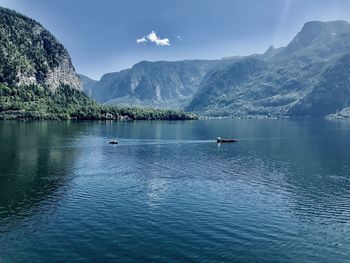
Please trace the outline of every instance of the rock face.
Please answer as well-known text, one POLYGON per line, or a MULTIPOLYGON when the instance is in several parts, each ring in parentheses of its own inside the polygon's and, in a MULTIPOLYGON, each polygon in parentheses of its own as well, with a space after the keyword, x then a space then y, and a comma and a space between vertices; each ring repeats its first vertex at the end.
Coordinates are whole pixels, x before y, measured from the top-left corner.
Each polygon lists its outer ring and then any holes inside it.
POLYGON ((44 28, 37 22, 16 12, 0 7, 0 82, 12 86, 40 85, 54 91, 61 85, 66 85, 78 90, 82 90, 82 84, 74 69, 69 55, 63 46, 44 28))
POLYGON ((197 90, 205 75, 212 69, 227 64, 235 59, 227 60, 192 60, 169 62, 164 61, 154 62, 143 61, 135 65, 130 69, 124 70, 119 72, 106 74, 97 82, 91 82, 91 79, 81 76, 84 85, 84 91, 90 96, 102 103, 129 105, 146 106, 170 108, 181 108, 191 100, 193 95, 197 90))

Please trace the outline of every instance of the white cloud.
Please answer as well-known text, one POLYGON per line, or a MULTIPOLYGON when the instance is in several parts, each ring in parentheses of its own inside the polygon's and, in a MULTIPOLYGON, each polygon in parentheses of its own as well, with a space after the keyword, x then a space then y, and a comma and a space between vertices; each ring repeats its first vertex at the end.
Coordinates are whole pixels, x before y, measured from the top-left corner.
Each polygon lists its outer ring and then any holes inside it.
POLYGON ((168 38, 164 38, 162 39, 157 36, 156 32, 152 31, 148 36, 147 34, 147 37, 150 41, 156 43, 154 44, 163 46, 167 45, 170 45, 170 42, 168 38))
POLYGON ((163 39, 157 36, 156 32, 153 31, 149 34, 148 35, 136 40, 137 43, 144 43, 148 41, 149 39, 149 41, 154 43, 158 46, 169 46, 170 44, 170 40, 167 38, 163 38, 163 39))
POLYGON ((142 43, 147 42, 147 39, 144 37, 141 38, 136 40, 137 43, 142 43))

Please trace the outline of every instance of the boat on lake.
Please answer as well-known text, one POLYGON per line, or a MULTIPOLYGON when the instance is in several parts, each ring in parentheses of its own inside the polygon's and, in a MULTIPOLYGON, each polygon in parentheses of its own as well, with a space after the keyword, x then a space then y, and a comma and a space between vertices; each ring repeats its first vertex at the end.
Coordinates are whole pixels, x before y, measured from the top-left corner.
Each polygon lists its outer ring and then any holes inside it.
POLYGON ((109 144, 118 144, 118 141, 116 140, 113 140, 109 141, 109 144))
POLYGON ((233 143, 238 142, 238 139, 226 139, 219 137, 217 139, 217 143, 233 143))

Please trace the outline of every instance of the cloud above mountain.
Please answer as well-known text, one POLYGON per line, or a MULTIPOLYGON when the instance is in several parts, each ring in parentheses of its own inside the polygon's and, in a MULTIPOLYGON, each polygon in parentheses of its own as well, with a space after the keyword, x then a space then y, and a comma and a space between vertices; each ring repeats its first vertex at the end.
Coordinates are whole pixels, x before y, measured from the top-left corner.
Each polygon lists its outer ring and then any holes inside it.
POLYGON ((143 37, 136 40, 137 44, 146 43, 148 41, 155 43, 156 46, 170 46, 170 40, 167 38, 160 38, 157 34, 156 32, 152 31, 152 32, 147 35, 148 36, 143 36, 143 37))

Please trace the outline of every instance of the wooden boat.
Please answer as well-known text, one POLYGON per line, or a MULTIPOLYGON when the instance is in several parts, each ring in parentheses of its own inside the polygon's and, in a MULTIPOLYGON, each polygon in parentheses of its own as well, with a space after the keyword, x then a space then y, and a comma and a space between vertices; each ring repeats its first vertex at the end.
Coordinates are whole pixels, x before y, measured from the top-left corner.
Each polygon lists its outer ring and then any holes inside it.
POLYGON ((220 137, 217 138, 217 143, 231 143, 238 142, 238 140, 236 139, 224 139, 220 137))
POLYGON ((118 141, 116 140, 113 140, 109 141, 109 144, 118 144, 118 141))

